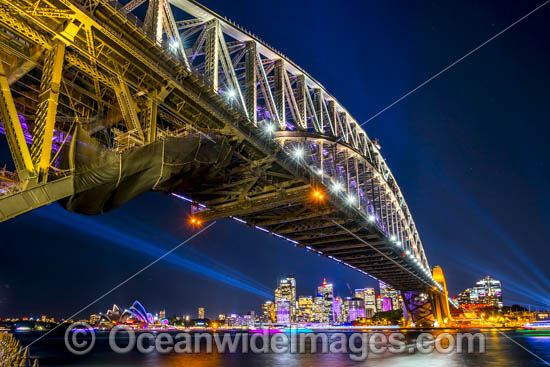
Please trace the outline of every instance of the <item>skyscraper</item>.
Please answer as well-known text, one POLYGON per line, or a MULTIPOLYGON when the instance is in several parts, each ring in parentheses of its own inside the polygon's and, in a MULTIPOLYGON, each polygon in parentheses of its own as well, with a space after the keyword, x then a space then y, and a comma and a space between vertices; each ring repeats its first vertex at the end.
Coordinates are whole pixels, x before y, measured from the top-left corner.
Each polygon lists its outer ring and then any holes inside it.
POLYGON ((277 309, 276 314, 276 319, 277 323, 280 323, 287 324, 291 322, 290 313, 290 304, 288 300, 286 299, 281 299, 277 301, 276 306, 277 309))
POLYGON ((346 297, 342 304, 340 318, 340 322, 345 323, 349 321, 349 315, 350 297, 346 297))
POLYGON ((166 319, 166 312, 165 310, 161 310, 159 313, 159 320, 163 320, 166 319))
POLYGON ((364 300, 365 310, 365 317, 370 318, 374 316, 377 311, 376 300, 376 294, 374 288, 364 288, 362 289, 355 289, 355 297, 360 298, 364 300))
POLYGON ((402 300, 399 292, 390 286, 382 282, 379 282, 381 300, 382 304, 382 311, 385 311, 402 309, 402 300), (385 298, 390 298, 390 303, 384 303, 385 298))
POLYGON ((337 297, 334 299, 333 306, 333 312, 334 322, 340 322, 341 318, 341 310, 343 302, 341 297, 337 297))
POLYGON ((278 286, 275 291, 275 301, 276 313, 278 313, 278 309, 279 301, 283 300, 287 300, 289 305, 289 313, 291 322, 295 322, 296 314, 296 281, 294 277, 288 276, 285 278, 280 280, 278 286))
POLYGON ((469 293, 469 304, 485 304, 500 308, 503 308, 502 286, 500 281, 490 277, 488 274, 486 277, 476 282, 476 286, 470 289, 465 290, 465 292, 459 295, 459 303, 466 304, 466 298, 469 293))
POLYGON ((323 317, 323 313, 324 299, 322 296, 318 295, 314 297, 313 310, 313 321, 316 322, 321 322, 323 317))
POLYGON ((321 309, 321 323, 334 323, 333 303, 334 299, 333 290, 333 284, 326 284, 326 279, 324 279, 322 285, 318 287, 318 296, 323 298, 323 303, 321 309))
POLYGON ((198 319, 204 319, 205 317, 205 309, 203 307, 199 307, 198 310, 198 319))
POLYGON ((270 323, 271 323, 276 321, 275 314, 275 306, 273 301, 268 300, 263 304, 262 313, 263 322, 270 323))
POLYGON ((314 318, 313 317, 313 298, 310 296, 301 296, 298 298, 298 302, 297 315, 296 320, 299 322, 312 322, 314 318))

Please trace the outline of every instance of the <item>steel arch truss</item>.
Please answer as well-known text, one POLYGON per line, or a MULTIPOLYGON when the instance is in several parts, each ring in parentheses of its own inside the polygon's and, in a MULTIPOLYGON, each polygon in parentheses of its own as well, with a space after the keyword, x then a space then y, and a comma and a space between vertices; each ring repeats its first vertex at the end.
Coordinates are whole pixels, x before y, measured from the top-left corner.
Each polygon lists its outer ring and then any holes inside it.
POLYGON ((297 238, 296 242, 353 264, 370 264, 369 270, 387 279, 410 278, 409 269, 428 282, 428 263, 415 225, 400 189, 378 148, 348 111, 318 82, 287 57, 250 33, 192 0, 132 0, 123 5, 115 1, 95 0, 0 0, 0 110, 3 130, 6 134, 17 175, 2 173, 0 183, 0 221, 71 194, 70 186, 58 184, 72 180, 72 167, 64 172, 56 165, 57 153, 64 144, 70 144, 77 128, 82 129, 107 148, 119 151, 137 148, 168 136, 188 134, 225 136, 230 142, 233 154, 231 164, 220 172, 217 183, 204 183, 187 189, 195 201, 204 203, 210 211, 200 213, 205 217, 244 216, 250 222, 279 236, 286 234, 297 238), (312 187, 321 186, 328 190, 337 181, 345 189, 330 196, 330 206, 314 211, 306 200, 312 187), (292 159, 292 152, 299 146, 307 153, 302 159, 292 159), (131 11, 147 6, 143 21, 137 18, 131 11), (387 261, 406 265, 401 270, 387 269, 387 261), (344 194, 356 198, 354 205, 348 205, 344 194), (394 260, 401 252, 412 260, 394 260), (369 250, 365 249, 367 239, 375 245, 369 250), (377 261, 386 256, 385 263, 377 261))

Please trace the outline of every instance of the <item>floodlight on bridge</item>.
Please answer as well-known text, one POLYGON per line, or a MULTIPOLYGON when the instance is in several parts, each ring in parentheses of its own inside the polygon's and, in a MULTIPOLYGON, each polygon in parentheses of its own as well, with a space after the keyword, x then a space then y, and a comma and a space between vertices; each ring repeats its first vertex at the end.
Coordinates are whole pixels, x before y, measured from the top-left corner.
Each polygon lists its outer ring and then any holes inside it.
POLYGON ((275 126, 273 124, 269 123, 264 126, 264 128, 265 132, 271 135, 272 134, 273 134, 275 130, 275 126))
POLYGON ((334 192, 338 192, 342 190, 343 189, 343 185, 339 182, 334 182, 332 185, 331 190, 334 192))
POLYGON ((202 224, 202 221, 194 217, 193 217, 191 218, 190 219, 190 223, 193 225, 197 225, 197 226, 202 224))
POLYGON ((235 98, 236 94, 236 93, 233 89, 229 89, 227 92, 227 97, 231 100, 235 98))
POLYGON ((397 237, 394 235, 393 234, 390 238, 391 241, 393 242, 397 240, 397 237))
POLYGON ((376 218, 375 216, 371 214, 371 215, 368 216, 368 221, 371 222, 375 222, 376 218))
POLYGON ((353 195, 349 195, 346 200, 346 202, 350 205, 354 205, 356 203, 356 199, 353 195))
POLYGON ((314 199, 319 200, 324 200, 324 195, 322 191, 318 190, 314 190, 313 195, 314 199))
POLYGON ((322 176, 324 172, 323 171, 320 167, 319 169, 318 169, 315 171, 317 175, 322 176))
POLYGON ((170 49, 172 52, 176 52, 178 48, 178 42, 176 41, 171 41, 169 45, 170 49))
POLYGON ((298 147, 294 149, 292 153, 293 158, 298 159, 304 158, 303 157, 305 153, 303 149, 304 148, 298 147))

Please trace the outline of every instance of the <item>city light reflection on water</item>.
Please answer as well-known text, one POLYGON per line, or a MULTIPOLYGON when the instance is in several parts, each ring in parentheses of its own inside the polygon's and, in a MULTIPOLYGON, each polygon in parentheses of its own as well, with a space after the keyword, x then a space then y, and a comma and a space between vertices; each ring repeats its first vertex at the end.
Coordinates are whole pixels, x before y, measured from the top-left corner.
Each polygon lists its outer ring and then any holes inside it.
MULTIPOLYGON (((258 354, 237 352, 233 353, 217 353, 214 348, 213 353, 183 354, 170 353, 166 354, 154 353, 144 355, 133 351, 127 354, 121 355, 110 351, 106 335, 98 335, 98 342, 90 354, 79 357, 68 354, 64 348, 64 342, 59 338, 46 338, 32 347, 31 354, 40 358, 40 366, 88 367, 93 366, 122 367, 128 366, 149 367, 164 367, 187 366, 191 367, 238 366, 326 366, 337 367, 358 366, 395 367, 420 366, 424 367, 441 366, 496 366, 500 367, 513 366, 549 366, 536 357, 514 343, 514 341, 546 361, 550 361, 550 336, 541 336, 511 331, 504 334, 494 329, 483 330, 486 340, 486 349, 485 353, 462 353, 453 352, 448 354, 434 352, 429 354, 415 353, 394 354, 387 352, 380 354, 370 353, 365 361, 357 362, 350 359, 348 354, 330 353, 305 353, 262 353, 258 354)), ((406 334, 406 343, 412 343, 419 333, 409 332, 406 334)), ((22 343, 26 344, 31 341, 22 339, 22 343)))

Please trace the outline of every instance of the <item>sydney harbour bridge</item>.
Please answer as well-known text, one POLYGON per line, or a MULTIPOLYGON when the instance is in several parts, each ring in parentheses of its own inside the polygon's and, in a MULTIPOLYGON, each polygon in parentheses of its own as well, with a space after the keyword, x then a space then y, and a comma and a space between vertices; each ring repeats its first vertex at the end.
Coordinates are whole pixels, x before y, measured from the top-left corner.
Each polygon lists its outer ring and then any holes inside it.
POLYGON ((192 0, 132 0, 125 4, 103 0, 0 0, 0 107, 2 127, 13 159, 14 171, 0 170, 0 222, 58 200, 69 211, 91 215, 108 211, 151 189, 191 201, 193 209, 189 224, 198 225, 219 218, 231 218, 333 260, 401 290, 408 313, 415 322, 445 323, 450 316, 447 292, 441 267, 431 269, 414 221, 398 185, 383 157, 377 142, 370 139, 350 113, 315 78, 257 36, 192 0))

